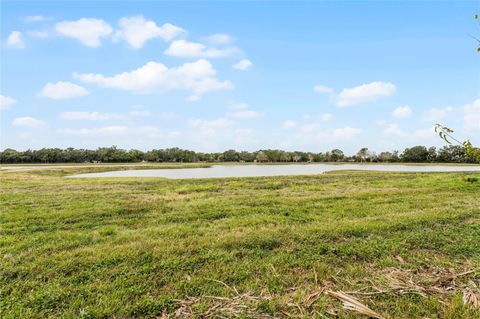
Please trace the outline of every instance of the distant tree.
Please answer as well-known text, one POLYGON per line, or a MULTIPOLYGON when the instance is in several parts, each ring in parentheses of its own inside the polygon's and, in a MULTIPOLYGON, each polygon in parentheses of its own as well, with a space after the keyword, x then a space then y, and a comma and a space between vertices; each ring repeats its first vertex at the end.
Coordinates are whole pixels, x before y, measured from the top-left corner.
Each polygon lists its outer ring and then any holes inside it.
POLYGON ((428 147, 427 161, 431 162, 435 162, 437 158, 437 151, 435 147, 430 147, 429 149, 428 147))
POLYGON ((424 146, 415 146, 411 148, 406 148, 402 154, 401 155, 401 159, 406 162, 423 162, 427 161, 428 157, 428 151, 426 147, 424 146))
POLYGON ((380 152, 377 157, 380 162, 392 162, 394 157, 392 153, 390 152, 380 152))
POLYGON ((368 148, 364 147, 365 148, 362 148, 358 151, 356 155, 359 161, 361 162, 365 161, 368 155, 368 148))
POLYGON ((238 161, 239 159, 239 155, 236 150, 230 149, 232 150, 228 150, 224 152, 223 152, 222 156, 224 161, 238 161))
POLYGON ((255 160, 255 156, 257 156, 253 153, 245 151, 243 151, 239 153, 239 160, 246 162, 253 162, 255 160))
POLYGON ((283 162, 290 162, 292 159, 292 155, 288 152, 283 151, 280 155, 280 161, 283 162))
POLYGON ((292 159, 294 162, 298 162, 301 161, 302 157, 301 155, 295 152, 294 154, 293 152, 292 159))
POLYGON ((143 160, 145 155, 142 151, 134 149, 128 151, 128 159, 129 157, 130 161, 139 162, 143 160))
POLYGON ((343 151, 339 149, 333 149, 330 153, 330 157, 332 161, 339 161, 343 160, 345 156, 343 151))
POLYGON ((256 156, 256 160, 259 162, 268 162, 269 160, 268 156, 262 151, 259 151, 256 156))

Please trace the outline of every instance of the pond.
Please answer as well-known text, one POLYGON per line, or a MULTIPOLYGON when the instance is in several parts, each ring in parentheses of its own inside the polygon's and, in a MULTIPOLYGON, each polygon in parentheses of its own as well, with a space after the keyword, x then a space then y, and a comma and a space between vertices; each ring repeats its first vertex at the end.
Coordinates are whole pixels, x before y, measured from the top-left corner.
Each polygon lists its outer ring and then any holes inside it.
POLYGON ((160 169, 130 170, 80 174, 69 176, 71 178, 87 178, 110 177, 159 177, 171 179, 221 178, 234 177, 249 177, 272 176, 299 175, 310 175, 319 174, 330 171, 341 170, 385 171, 386 172, 455 172, 480 171, 480 165, 419 165, 375 164, 289 164, 285 165, 214 165, 208 168, 160 169))

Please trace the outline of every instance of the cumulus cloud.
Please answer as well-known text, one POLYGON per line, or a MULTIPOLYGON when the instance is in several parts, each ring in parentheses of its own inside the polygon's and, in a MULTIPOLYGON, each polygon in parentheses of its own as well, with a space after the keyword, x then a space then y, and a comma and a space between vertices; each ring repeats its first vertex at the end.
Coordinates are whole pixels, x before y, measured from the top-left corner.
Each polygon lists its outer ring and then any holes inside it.
POLYGON ((177 131, 172 131, 168 133, 167 136, 168 138, 173 139, 177 138, 181 136, 181 132, 177 131))
POLYGON ((104 120, 121 119, 125 117, 121 114, 113 113, 91 112, 72 111, 68 112, 64 112, 60 113, 59 117, 65 120, 79 120, 100 121, 104 120))
POLYGON ((66 120, 80 120, 95 121, 118 120, 123 120, 135 117, 144 117, 149 116, 153 113, 142 109, 142 106, 138 105, 135 105, 130 112, 122 113, 107 113, 94 111, 90 112, 82 111, 73 111, 63 112, 59 114, 59 118, 66 120))
POLYGON ((262 113, 252 110, 238 110, 240 111, 229 113, 228 115, 229 117, 243 119, 250 118, 254 118, 259 117, 263 114, 262 113))
POLYGON ((112 27, 107 23, 104 20, 91 18, 84 18, 74 21, 63 21, 56 24, 55 27, 56 32, 63 36, 73 38, 79 40, 83 44, 88 47, 97 48, 95 47, 100 47, 102 38, 108 37, 113 31, 112 27))
POLYGON ((343 89, 338 95, 336 105, 340 107, 346 107, 355 105, 367 102, 374 101, 382 97, 393 95, 395 93, 396 89, 395 85, 391 83, 381 82, 372 82, 367 84, 363 84, 355 87, 343 89))
POLYGON ((210 62, 204 59, 200 59, 194 62, 186 63, 178 67, 170 68, 161 63, 155 62, 150 62, 139 68, 129 72, 125 72, 112 76, 107 76, 100 74, 74 74, 74 77, 84 82, 96 84, 103 87, 115 88, 124 90, 139 94, 145 94, 155 92, 163 93, 173 90, 184 90, 193 92, 191 97, 200 98, 201 95, 207 92, 216 90, 229 89, 233 87, 230 81, 219 81, 216 76, 216 71, 210 62))
POLYGON ((321 85, 315 85, 314 87, 314 91, 320 93, 333 93, 334 91, 334 89, 327 86, 321 85))
POLYGON ((400 106, 402 107, 397 107, 392 113, 393 116, 398 119, 407 118, 411 116, 412 112, 411 108, 408 106, 400 106))
POLYGON ((124 39, 131 47, 136 49, 144 47, 145 42, 151 39, 158 38, 162 39, 165 41, 169 41, 186 31, 181 28, 170 23, 166 23, 159 27, 154 21, 146 20, 143 16, 139 16, 126 17, 119 19, 119 30, 115 32, 115 39, 124 39))
POLYGON ((134 105, 132 108, 132 109, 129 114, 132 116, 140 117, 144 117, 152 115, 153 114, 149 111, 145 110, 142 109, 144 108, 140 105, 134 105))
POLYGON ((301 132, 306 133, 311 133, 317 130, 318 126, 315 124, 306 124, 301 127, 300 128, 301 132))
POLYGON ((19 31, 12 31, 8 37, 6 43, 7 47, 17 49, 24 49, 26 46, 24 40, 23 42, 23 37, 21 32, 19 31))
POLYGON ((336 128, 331 131, 331 134, 334 140, 349 140, 353 138, 354 138, 362 133, 362 130, 358 128, 353 128, 348 126, 346 127, 340 128, 336 128))
POLYGON ((32 16, 27 16, 22 19, 27 23, 41 22, 44 21, 49 20, 49 18, 39 15, 36 15, 32 16))
POLYGON ((230 102, 228 106, 229 109, 234 110, 244 110, 249 108, 249 105, 247 103, 241 102, 230 102))
POLYGON ((205 37, 205 40, 213 44, 226 44, 230 43, 234 41, 233 37, 227 34, 217 33, 219 34, 215 34, 205 37))
POLYGON ((89 93, 85 88, 76 84, 69 82, 64 82, 60 81, 55 83, 47 83, 43 88, 40 95, 46 97, 53 99, 68 99, 88 95, 89 93))
POLYGON ((28 117, 19 117, 14 119, 12 123, 13 126, 24 127, 39 127, 46 126, 46 122, 43 121, 32 117, 26 116, 28 117))
POLYGON ((381 121, 376 121, 376 124, 382 128, 383 132, 384 135, 388 136, 392 136, 403 137, 408 135, 401 129, 397 123, 391 123, 385 120, 379 120, 381 121))
POLYGON ((405 136, 406 134, 402 131, 397 123, 388 123, 390 124, 386 124, 383 130, 383 133, 388 136, 405 136))
POLYGON ((107 127, 93 128, 87 128, 73 129, 69 128, 59 129, 55 131, 63 135, 82 136, 112 136, 125 135, 129 132, 129 128, 126 126, 105 126, 107 127))
POLYGON ((325 113, 323 114, 322 114, 319 116, 320 120, 324 121, 326 121, 324 122, 329 121, 333 119, 333 115, 329 113, 325 113))
POLYGON ((162 136, 161 131, 158 127, 154 126, 147 125, 143 126, 137 127, 134 133, 135 134, 142 136, 144 136, 150 138, 157 138, 162 136))
POLYGON ((464 121, 464 126, 465 130, 471 132, 479 134, 480 132, 480 97, 470 104, 468 104, 463 107, 464 115, 463 119, 464 121))
POLYGON ((228 106, 229 109, 234 110, 234 112, 227 113, 227 117, 232 118, 245 119, 250 118, 254 118, 259 117, 264 115, 264 113, 261 113, 250 109, 249 105, 246 103, 237 103, 231 102, 228 106))
POLYGON ((253 66, 253 63, 248 59, 242 59, 237 63, 232 66, 234 69, 239 70, 245 71, 249 69, 253 66))
POLYGON ((230 119, 224 118, 220 118, 215 120, 195 119, 190 120, 189 123, 192 127, 196 128, 198 133, 202 135, 209 136, 215 136, 217 133, 217 131, 231 127, 233 123, 230 119))
POLYGON ((443 119, 447 117, 448 114, 452 111, 453 111, 453 107, 446 107, 442 108, 431 108, 424 112, 424 117, 423 115, 424 120, 429 121, 438 121, 443 119))
POLYGON ((295 128, 297 126, 297 122, 292 120, 287 120, 283 123, 282 128, 284 129, 288 129, 295 128))
POLYGON ((216 48, 207 48, 207 46, 201 43, 194 42, 190 42, 185 40, 174 40, 170 45, 164 52, 165 55, 179 57, 209 58, 217 58, 230 56, 239 50, 234 47, 229 47, 220 49, 216 48))
POLYGON ((13 98, 2 95, 0 95, 0 109, 6 109, 10 107, 11 106, 15 105, 18 102, 13 98))
POLYGON ((414 136, 418 138, 426 138, 433 137, 436 135, 434 129, 434 127, 429 127, 431 128, 422 129, 418 129, 414 131, 414 136))
POLYGON ((74 136, 88 138, 111 137, 121 137, 123 138, 129 136, 129 137, 134 136, 136 139, 141 138, 158 138, 163 136, 159 127, 148 125, 131 127, 120 125, 111 125, 113 126, 108 126, 89 128, 78 128, 80 129, 65 128, 57 129, 56 133, 61 135, 74 136))

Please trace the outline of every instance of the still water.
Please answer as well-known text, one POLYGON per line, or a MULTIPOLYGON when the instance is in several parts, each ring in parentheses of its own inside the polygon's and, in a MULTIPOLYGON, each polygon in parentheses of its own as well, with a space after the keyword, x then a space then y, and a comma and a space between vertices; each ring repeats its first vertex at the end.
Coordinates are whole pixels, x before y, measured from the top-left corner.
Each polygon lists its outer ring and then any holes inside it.
POLYGON ((319 174, 330 171, 341 170, 385 171, 386 172, 445 172, 480 171, 480 166, 476 165, 468 165, 464 166, 460 165, 402 165, 350 164, 303 164, 301 165, 292 164, 288 165, 214 165, 208 168, 163 169, 130 170, 80 174, 68 176, 72 178, 124 177, 159 177, 173 179, 215 178, 240 177, 278 176, 293 175, 308 175, 319 174))

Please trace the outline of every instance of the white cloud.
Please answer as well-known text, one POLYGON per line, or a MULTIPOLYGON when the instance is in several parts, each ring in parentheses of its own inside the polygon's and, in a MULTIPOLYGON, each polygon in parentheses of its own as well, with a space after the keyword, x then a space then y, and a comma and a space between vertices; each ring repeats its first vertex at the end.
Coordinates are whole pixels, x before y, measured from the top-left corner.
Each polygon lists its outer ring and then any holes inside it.
POLYGON ((60 81, 55 83, 47 83, 43 88, 40 95, 46 97, 53 99, 68 99, 87 95, 90 93, 83 87, 70 82, 64 82, 60 81))
POLYGON ((209 58, 217 58, 230 56, 239 50, 233 47, 229 47, 221 49, 215 48, 208 48, 202 43, 191 42, 184 40, 174 40, 170 45, 164 52, 165 55, 173 56, 178 57, 186 57, 209 58))
POLYGON ((101 39, 107 37, 111 34, 113 30, 111 26, 103 20, 99 19, 87 18, 83 18, 75 21, 64 21, 60 22, 55 25, 55 30, 60 34, 66 37, 74 38, 78 40, 86 46, 94 48, 101 46, 101 39))
POLYGON ((177 138, 181 136, 181 132, 177 131, 172 131, 168 133, 167 136, 168 138, 173 139, 177 138))
POLYGON ((402 107, 397 107, 392 113, 393 116, 398 119, 407 118, 411 116, 412 112, 411 108, 408 106, 400 106, 402 107))
POLYGON ((230 109, 235 111, 227 114, 228 117, 233 118, 245 119, 248 118, 254 118, 259 117, 264 115, 264 113, 262 113, 249 109, 249 105, 246 103, 241 103, 231 102, 228 106, 229 110, 230 109))
POLYGON ((382 97, 389 96, 395 93, 396 89, 395 85, 391 83, 379 82, 371 82, 373 83, 364 84, 355 87, 343 89, 337 96, 337 106, 342 107, 352 106, 358 104, 376 100, 382 97))
POLYGON ((418 129, 414 131, 414 136, 418 138, 427 138, 435 136, 434 126, 426 129, 418 129))
POLYGON ((215 120, 193 119, 189 121, 189 124, 197 129, 199 134, 209 136, 214 136, 216 135, 218 130, 226 129, 230 127, 233 123, 232 121, 226 118, 220 118, 215 120))
POLYGON ((332 114, 328 113, 322 113, 324 114, 313 115, 307 114, 305 114, 301 117, 305 120, 319 120, 325 122, 331 121, 332 120, 334 116, 332 114))
POLYGON ((147 126, 141 126, 136 129, 134 133, 135 134, 142 136, 145 136, 149 138, 157 138, 162 136, 161 131, 158 127, 146 125, 147 126))
POLYGON ((205 37, 205 40, 211 43, 216 44, 225 44, 233 42, 233 37, 227 34, 223 34, 219 33, 217 34, 215 34, 205 37))
POLYGON ((315 131, 318 127, 316 124, 305 124, 307 125, 303 125, 300 129, 303 133, 311 133, 315 131))
POLYGON ((408 135, 402 130, 401 129, 397 123, 389 123, 388 121, 384 120, 379 120, 381 121, 376 121, 376 124, 380 126, 383 130, 383 134, 387 136, 392 136, 403 137, 408 135))
POLYGON ((260 116, 263 115, 263 114, 253 110, 238 110, 240 111, 229 113, 228 112, 228 116, 234 118, 239 118, 243 119, 250 118, 255 118, 260 116))
POLYGON ((60 113, 60 118, 64 119, 65 120, 83 120, 96 121, 109 120, 116 119, 116 120, 124 118, 121 114, 113 113, 91 112, 70 111, 72 112, 64 112, 60 113))
POLYGON ((328 87, 323 85, 315 85, 314 87, 314 91, 320 93, 332 93, 334 92, 333 88, 328 87))
POLYGON ((324 121, 326 121, 324 122, 329 121, 333 119, 333 115, 329 113, 324 113, 326 114, 322 114, 319 116, 320 120, 324 121))
POLYGON ((74 77, 79 79, 84 82, 96 84, 105 87, 116 88, 140 94, 145 94, 155 92, 163 93, 173 90, 184 90, 191 91, 194 97, 199 97, 206 92, 210 91, 233 88, 233 85, 228 81, 219 81, 216 77, 216 71, 210 62, 203 59, 194 62, 186 63, 178 67, 170 69, 161 63, 155 62, 150 62, 139 68, 129 72, 124 72, 110 77, 99 74, 74 74, 74 77))
POLYGON ((64 128, 56 130, 57 133, 61 135, 76 136, 88 138, 107 137, 129 137, 133 136, 135 139, 144 138, 157 138, 162 137, 161 129, 155 126, 148 125, 133 127, 124 126, 120 125, 112 125, 114 126, 109 126, 90 128, 82 128, 76 129, 68 128, 64 128))
POLYGON ((282 128, 284 129, 288 129, 295 128, 297 126, 297 122, 296 122, 292 120, 287 120, 283 123, 282 128))
POLYGON ((12 123, 13 126, 26 127, 41 127, 46 125, 46 122, 43 121, 32 117, 17 117, 19 118, 15 118, 12 123))
POLYGON ((170 23, 166 23, 161 26, 157 26, 156 22, 147 20, 142 16, 134 16, 130 17, 124 17, 120 19, 119 24, 120 29, 115 34, 115 39, 123 39, 133 48, 137 49, 143 47, 146 41, 156 38, 160 38, 165 41, 169 41, 181 34, 185 32, 185 30, 170 23))
POLYGON ((232 66, 235 69, 245 71, 249 69, 253 66, 253 63, 248 59, 242 59, 237 63, 232 66))
POLYGON ((424 120, 429 121, 439 121, 447 117, 450 112, 453 111, 453 107, 445 107, 443 108, 431 108, 428 110, 424 112, 424 120))
POLYGON ((383 133, 388 136, 404 136, 406 135, 400 128, 397 123, 389 123, 388 125, 387 123, 383 130, 383 133))
POLYGON ((464 126, 465 130, 471 132, 475 133, 480 134, 480 97, 473 102, 473 103, 465 105, 463 109, 464 111, 464 126))
POLYGON ((332 137, 336 140, 349 140, 361 134, 362 130, 357 128, 353 128, 348 126, 346 127, 333 129, 331 133, 332 133, 332 137))
POLYGON ((95 111, 91 112, 79 111, 75 111, 63 112, 59 114, 59 118, 66 120, 80 120, 95 121, 118 120, 125 120, 134 117, 141 117, 150 116, 153 114, 150 112, 142 109, 142 106, 138 105, 134 105, 129 113, 111 113, 97 112, 95 111))
POLYGON ((13 105, 17 103, 17 101, 13 98, 2 95, 0 95, 0 109, 6 109, 13 105))
POLYGON ((19 31, 12 31, 8 37, 6 43, 7 47, 17 49, 24 49, 26 46, 24 40, 23 42, 23 37, 21 32, 19 31))
POLYGON ((105 126, 107 127, 93 128, 88 128, 72 129, 68 128, 62 129, 58 129, 57 132, 64 135, 81 136, 114 136, 125 135, 129 132, 129 128, 126 126, 105 126))
POLYGON ((234 102, 230 102, 230 104, 228 106, 229 109, 234 110, 244 110, 249 108, 249 105, 247 103, 241 102, 240 103, 234 102))
POLYGON ((27 23, 40 22, 45 21, 50 19, 40 15, 35 15, 33 16, 27 16, 22 19, 27 23))
POLYGON ((143 110, 141 105, 134 105, 132 108, 132 109, 129 114, 132 116, 141 117, 151 116, 153 114, 149 111, 143 110))

